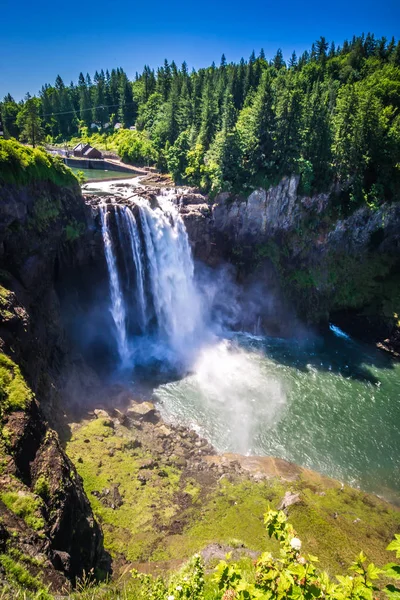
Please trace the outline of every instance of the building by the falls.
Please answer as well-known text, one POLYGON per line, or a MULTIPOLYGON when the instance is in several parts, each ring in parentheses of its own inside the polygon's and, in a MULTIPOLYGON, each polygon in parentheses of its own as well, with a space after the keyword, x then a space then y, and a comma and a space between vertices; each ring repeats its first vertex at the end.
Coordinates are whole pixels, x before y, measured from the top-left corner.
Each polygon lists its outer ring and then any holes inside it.
POLYGON ((101 152, 89 144, 81 142, 73 148, 73 156, 76 157, 86 158, 93 159, 100 159, 103 157, 101 152))

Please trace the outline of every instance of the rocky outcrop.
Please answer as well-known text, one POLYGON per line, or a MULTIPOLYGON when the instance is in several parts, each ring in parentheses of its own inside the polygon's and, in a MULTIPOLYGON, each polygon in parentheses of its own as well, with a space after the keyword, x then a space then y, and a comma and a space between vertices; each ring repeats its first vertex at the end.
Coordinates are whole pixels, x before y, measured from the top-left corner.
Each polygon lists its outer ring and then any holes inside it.
POLYGON ((103 563, 103 536, 100 528, 94 519, 90 505, 84 492, 81 479, 61 447, 57 434, 47 426, 37 400, 32 397, 24 410, 13 411, 3 419, 2 427, 7 433, 7 440, 2 443, 1 459, 7 464, 0 476, 0 511, 3 525, 11 536, 6 551, 14 549, 31 557, 41 556, 45 569, 41 574, 45 582, 66 585, 68 580, 73 580, 103 563))
POLYGON ((232 199, 227 193, 221 194, 217 197, 213 206, 213 218, 216 231, 227 234, 236 241, 242 241, 250 239, 254 242, 262 242, 267 236, 279 231, 289 230, 296 226, 301 219, 301 206, 297 201, 297 191, 299 180, 298 175, 290 178, 284 178, 278 185, 267 190, 260 189, 253 192, 246 198, 232 199))
POLYGON ((185 224, 195 257, 210 265, 216 265, 220 260, 215 242, 214 227, 212 209, 208 202, 206 197, 201 194, 186 190, 176 196, 179 204, 179 209, 185 224))
MULTIPOLYGON (((277 186, 253 191, 248 197, 236 197, 226 193, 219 194, 210 206, 203 197, 207 218, 192 200, 190 195, 180 203, 195 255, 214 265, 217 257, 233 263, 238 267, 240 281, 245 281, 250 274, 260 281, 268 277, 268 286, 281 296, 302 319, 310 323, 326 322, 332 314, 350 310, 356 313, 368 313, 367 331, 380 330, 377 338, 388 335, 393 325, 393 314, 397 312, 399 301, 398 292, 400 281, 400 204, 383 204, 374 209, 364 206, 352 211, 351 204, 341 205, 339 189, 309 197, 299 194, 299 176, 285 177, 277 186), (212 240, 213 252, 203 250, 208 247, 208 240, 212 240), (341 206, 346 205, 347 214, 341 206)), ((367 324, 364 316, 363 330, 367 324)))

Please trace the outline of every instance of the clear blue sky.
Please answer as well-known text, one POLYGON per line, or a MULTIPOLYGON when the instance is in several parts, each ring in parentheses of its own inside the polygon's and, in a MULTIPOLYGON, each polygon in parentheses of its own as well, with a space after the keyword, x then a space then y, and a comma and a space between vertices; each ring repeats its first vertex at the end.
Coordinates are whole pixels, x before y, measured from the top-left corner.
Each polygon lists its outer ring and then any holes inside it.
POLYGON ((190 67, 208 66, 213 60, 218 64, 223 51, 229 62, 248 57, 253 49, 257 52, 263 47, 269 59, 280 46, 287 58, 294 49, 299 54, 321 35, 338 44, 355 34, 370 31, 379 36, 400 38, 400 0, 331 0, 327 2, 312 0, 252 0, 200 0, 196 3, 180 0, 110 0, 84 0, 69 2, 58 0, 0 0, 0 98, 9 91, 18 101, 28 92, 36 94, 44 82, 53 83, 59 73, 65 82, 76 81, 80 71, 92 73, 97 70, 121 66, 131 78, 146 63, 153 67, 160 65, 166 57, 180 64, 185 59, 190 67))

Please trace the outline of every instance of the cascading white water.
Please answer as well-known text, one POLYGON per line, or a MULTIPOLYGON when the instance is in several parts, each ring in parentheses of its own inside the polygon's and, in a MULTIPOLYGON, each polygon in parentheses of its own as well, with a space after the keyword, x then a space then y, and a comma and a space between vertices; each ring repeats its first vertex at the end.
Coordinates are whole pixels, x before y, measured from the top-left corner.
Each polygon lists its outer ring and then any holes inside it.
POLYGON ((142 333, 146 331, 148 319, 147 310, 147 303, 145 291, 145 285, 143 259, 141 245, 136 223, 133 213, 127 206, 124 205, 122 215, 126 222, 129 234, 132 254, 136 270, 137 278, 137 294, 140 317, 140 322, 142 333))
POLYGON ((145 240, 153 302, 159 328, 160 339, 166 343, 170 351, 181 361, 188 358, 193 347, 196 336, 202 335, 203 329, 203 318, 200 297, 194 282, 194 267, 187 233, 177 209, 168 197, 160 195, 158 199, 159 208, 152 209, 147 201, 140 198, 136 199, 139 206, 142 227, 145 240))
POLYGON ((116 329, 116 335, 118 351, 122 364, 126 364, 129 359, 129 350, 126 329, 126 316, 124 300, 120 284, 116 260, 113 248, 112 241, 108 224, 108 217, 107 206, 101 205, 100 212, 105 253, 109 276, 111 304, 110 310, 116 329))
POLYGON ((150 358, 162 359, 175 366, 189 365, 192 353, 204 332, 200 295, 194 281, 194 267, 187 233, 178 211, 168 196, 159 195, 157 207, 151 208, 149 201, 138 196, 133 198, 139 215, 137 219, 129 205, 113 205, 118 239, 113 240, 108 224, 106 207, 101 207, 102 228, 110 283, 111 311, 116 327, 118 350, 122 363, 150 358), (126 271, 125 276, 118 273, 115 247, 117 243, 121 246, 126 271), (141 332, 141 341, 136 334, 134 338, 127 333, 129 319, 135 322, 135 328, 141 332))

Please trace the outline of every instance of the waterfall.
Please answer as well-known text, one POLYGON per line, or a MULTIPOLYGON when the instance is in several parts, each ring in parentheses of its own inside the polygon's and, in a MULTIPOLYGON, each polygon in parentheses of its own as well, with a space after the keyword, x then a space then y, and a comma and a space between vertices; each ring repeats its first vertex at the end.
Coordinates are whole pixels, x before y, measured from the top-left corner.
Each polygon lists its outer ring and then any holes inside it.
POLYGON ((158 323, 160 337, 169 343, 170 348, 179 354, 183 354, 193 342, 194 336, 201 323, 201 316, 199 296, 194 283, 194 267, 186 230, 176 207, 165 197, 159 195, 158 199, 160 207, 152 210, 148 203, 140 203, 140 215, 146 246, 153 301, 158 323))
POLYGON ((117 347, 122 364, 126 364, 129 359, 129 351, 126 330, 126 318, 125 305, 120 283, 117 267, 117 264, 108 223, 108 214, 106 206, 100 206, 100 213, 102 226, 102 230, 105 253, 109 276, 111 304, 110 310, 116 329, 117 347))
POLYGON ((114 210, 116 227, 114 232, 108 225, 106 207, 101 207, 102 228, 110 287, 111 313, 116 327, 117 346, 122 363, 146 360, 146 356, 177 364, 188 364, 199 337, 204 332, 200 297, 194 281, 194 267, 186 229, 176 207, 169 196, 160 194, 157 199, 159 205, 152 209, 148 200, 138 196, 134 197, 135 209, 128 205, 109 205, 108 210, 114 210), (127 273, 118 273, 118 265, 123 262, 127 273), (122 254, 124 260, 116 260, 122 254))
POLYGON ((131 249, 137 276, 137 295, 139 307, 141 331, 145 332, 147 324, 147 304, 145 292, 145 286, 143 260, 140 240, 136 223, 133 213, 126 205, 123 209, 123 217, 126 221, 129 234, 131 249))

